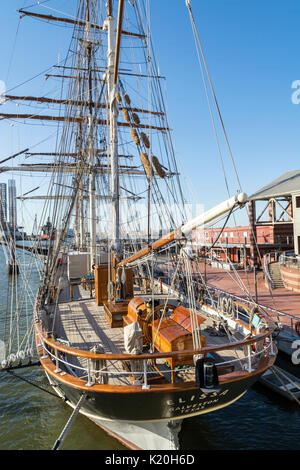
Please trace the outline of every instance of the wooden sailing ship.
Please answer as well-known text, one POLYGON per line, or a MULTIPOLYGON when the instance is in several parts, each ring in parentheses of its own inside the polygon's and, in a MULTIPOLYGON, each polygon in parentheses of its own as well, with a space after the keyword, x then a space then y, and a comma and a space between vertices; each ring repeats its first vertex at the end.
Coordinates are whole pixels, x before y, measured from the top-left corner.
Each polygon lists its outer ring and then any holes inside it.
POLYGON ((147 74, 120 69, 121 42, 126 38, 143 42, 143 52, 149 59, 150 41, 137 2, 119 1, 117 15, 110 0, 101 14, 102 1, 80 0, 75 18, 60 18, 23 9, 20 14, 46 20, 74 25, 73 55, 70 67, 64 66, 64 80, 69 80, 68 98, 63 99, 6 95, 7 100, 26 100, 65 106, 64 116, 1 114, 2 118, 35 119, 60 122, 63 126, 62 142, 53 154, 58 159, 53 163, 22 165, 22 171, 52 172, 51 188, 45 199, 53 205, 52 227, 56 227, 56 237, 51 237, 41 285, 36 296, 34 311, 34 327, 39 360, 55 392, 77 412, 81 412, 131 449, 179 449, 178 433, 183 419, 217 410, 238 400, 275 361, 276 349, 272 340, 273 327, 263 312, 243 308, 231 299, 214 298, 194 276, 195 261, 183 250, 192 230, 245 204, 247 197, 242 192, 192 220, 184 218, 184 202, 159 83, 160 77, 152 61, 146 60, 147 74), (125 231, 121 229, 124 209, 140 200, 141 188, 147 196, 147 233, 144 237, 129 239, 124 235, 128 227, 138 229, 136 223, 126 222, 125 231), (129 95, 121 78, 122 74, 156 81, 150 86, 153 109, 149 109, 144 102, 139 107, 129 95), (97 242, 97 202, 109 205, 111 212, 111 227, 107 238, 97 242), (151 205, 153 201, 161 207, 161 216, 171 230, 155 240, 151 240, 151 205), (174 271, 163 279, 154 272, 158 264, 164 264, 166 257, 173 260, 174 271), (163 203, 170 197, 179 209, 180 221, 176 220, 163 203), (75 236, 73 247, 67 246, 65 240, 73 215, 75 236), (138 26, 136 33, 124 30, 125 6, 128 24, 134 17, 138 26), (165 143, 166 157, 159 153, 152 132, 165 143), (125 128, 133 154, 125 152, 126 140, 121 133, 125 128), (137 165, 120 165, 121 158, 140 160, 137 165), (184 290, 177 286, 175 279, 184 274, 184 290), (85 228, 85 209, 89 220, 88 237, 85 228), (143 183, 133 184, 134 177, 142 177, 143 183), (105 65, 97 63, 98 55, 107 61, 105 65), (155 102, 152 96, 154 90, 158 95, 155 102))

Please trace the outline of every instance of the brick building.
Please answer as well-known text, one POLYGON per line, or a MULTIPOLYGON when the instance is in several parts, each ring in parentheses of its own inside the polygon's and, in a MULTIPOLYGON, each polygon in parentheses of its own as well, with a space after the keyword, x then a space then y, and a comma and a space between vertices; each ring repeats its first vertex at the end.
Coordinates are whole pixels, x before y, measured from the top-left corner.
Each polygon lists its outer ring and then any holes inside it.
POLYGON ((249 266, 260 266, 264 255, 271 252, 281 252, 291 251, 299 255, 300 245, 300 169, 286 173, 259 190, 248 198, 249 226, 226 227, 222 232, 222 228, 206 228, 196 230, 193 235, 193 239, 196 249, 202 254, 206 253, 211 259, 226 263, 230 261, 240 267, 249 266))

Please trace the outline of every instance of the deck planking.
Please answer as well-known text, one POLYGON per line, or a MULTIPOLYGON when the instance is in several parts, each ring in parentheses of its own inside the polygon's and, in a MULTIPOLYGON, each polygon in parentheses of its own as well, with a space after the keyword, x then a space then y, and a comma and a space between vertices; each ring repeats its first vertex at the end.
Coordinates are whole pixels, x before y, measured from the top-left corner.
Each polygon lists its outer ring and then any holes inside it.
MULTIPOLYGON (((117 328, 111 328, 107 322, 104 313, 104 307, 96 305, 95 300, 90 298, 90 289, 85 289, 78 283, 73 285, 73 294, 71 299, 70 283, 66 276, 66 271, 62 267, 59 271, 60 285, 56 307, 55 322, 55 329, 58 339, 65 341, 72 347, 83 350, 89 351, 96 346, 101 346, 104 353, 109 354, 120 354, 125 353, 124 342, 124 332, 123 327, 117 328)), ((107 361, 107 366, 112 373, 109 376, 109 383, 118 385, 123 384, 129 385, 133 383, 132 377, 124 375, 124 365, 119 361, 107 361)), ((205 336, 207 340, 207 346, 216 346, 229 342, 228 336, 212 336, 210 333, 213 321, 207 317, 205 321, 201 326, 201 334, 205 336)), ((67 358, 71 365, 72 373, 82 377, 83 372, 82 369, 87 369, 87 359, 74 357, 71 356, 67 358)), ((238 359, 235 369, 240 369, 241 365, 240 360, 243 355, 241 351, 232 351, 232 355, 228 356, 228 352, 224 351, 219 353, 216 359, 218 363, 238 359)), ((167 370, 166 372, 165 361, 161 361, 165 364, 157 364, 159 369, 165 370, 164 376, 168 382, 170 378, 167 370)), ((190 380, 191 373, 186 373, 178 374, 178 379, 181 374, 181 380, 190 380)), ((204 312, 199 312, 202 317, 204 312)), ((141 295, 141 293, 136 293, 136 295, 141 295)))
MULTIPOLYGON (((58 304, 57 318, 59 319, 56 323, 56 332, 59 338, 65 341, 68 341, 71 347, 89 351, 94 347, 100 345, 103 349, 104 353, 120 354, 125 352, 124 347, 123 328, 110 328, 106 321, 103 308, 96 305, 93 299, 84 299, 80 300, 69 301, 58 304)), ((107 366, 112 374, 109 377, 109 383, 118 385, 131 383, 130 378, 125 376, 120 361, 107 361, 107 366)), ((67 360, 73 364, 76 372, 76 367, 87 368, 87 359, 83 358, 71 357, 67 360)), ((77 375, 81 376, 80 369, 77 369, 77 375)))

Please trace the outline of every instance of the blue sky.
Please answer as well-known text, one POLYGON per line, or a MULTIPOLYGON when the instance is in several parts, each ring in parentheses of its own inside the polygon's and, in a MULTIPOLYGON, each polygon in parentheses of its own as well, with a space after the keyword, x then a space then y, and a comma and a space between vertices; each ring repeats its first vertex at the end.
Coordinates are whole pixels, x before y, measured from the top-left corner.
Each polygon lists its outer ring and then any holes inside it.
MULTIPOLYGON (((254 0, 250 1, 230 0, 191 0, 195 18, 243 189, 250 194, 287 171, 300 168, 300 105, 292 104, 292 83, 300 78, 299 44, 300 40, 300 0, 254 0)), ((228 197, 206 101, 189 18, 184 0, 151 0, 151 20, 153 39, 161 75, 168 77, 165 86, 167 106, 176 154, 184 170, 183 184, 193 191, 195 200, 209 208, 228 197)), ((8 89, 12 88, 57 62, 67 49, 70 30, 27 18, 20 20, 16 10, 36 2, 33 0, 1 0, 0 38, 1 42, 0 79, 5 81, 8 89)), ((41 130, 33 125, 13 125, 6 121, 0 121, 0 160, 47 137, 53 131, 50 127, 41 130)), ((52 87, 42 77, 38 78, 15 89, 10 93, 42 95, 52 87)), ((235 193, 238 187, 227 152, 222 139, 222 147, 231 194, 235 193)), ((74 0, 51 0, 48 5, 64 12, 73 12, 74 0)), ((21 178, 15 175, 21 193, 35 187, 35 177, 21 178)), ((46 9, 40 6, 34 9, 45 13, 46 9)), ((6 181, 8 176, 0 175, 0 181, 6 181)))
MULTIPOLYGON (((236 163, 244 190, 249 194, 286 171, 299 168, 300 107, 291 102, 292 93, 291 84, 300 77, 298 48, 300 36, 300 3, 295 1, 217 1, 213 2, 194 0, 192 4, 199 32, 236 163)), ((216 201, 226 194, 216 146, 204 94, 200 72, 197 62, 190 25, 183 1, 175 0, 168 20, 167 2, 161 2, 164 6, 161 18, 167 25, 166 40, 159 43, 159 59, 162 64, 167 61, 170 78, 168 85, 168 100, 172 126, 178 131, 175 135, 176 148, 186 164, 186 169, 198 189, 200 198, 208 205, 207 194, 213 192, 212 199, 216 201), (177 45, 172 49, 168 43, 177 45), (175 21, 175 32, 171 25, 175 21)), ((233 174, 228 163, 228 177, 233 174)), ((232 177, 233 191, 236 184, 232 177)))

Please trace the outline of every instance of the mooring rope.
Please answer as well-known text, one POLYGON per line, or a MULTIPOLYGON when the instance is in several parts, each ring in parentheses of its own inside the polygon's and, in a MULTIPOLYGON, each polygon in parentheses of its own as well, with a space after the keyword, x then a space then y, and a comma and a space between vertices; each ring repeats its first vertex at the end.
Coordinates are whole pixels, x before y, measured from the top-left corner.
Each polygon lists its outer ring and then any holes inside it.
MULTIPOLYGON (((292 396, 293 400, 295 400, 300 406, 300 402, 293 392, 290 391, 287 387, 285 383, 281 379, 278 374, 279 372, 278 369, 274 368, 274 366, 270 368, 272 372, 274 375, 282 385, 287 392, 292 396), (276 373, 276 369, 277 371, 278 373, 276 373)), ((300 388, 288 377, 284 374, 280 372, 286 379, 290 381, 290 383, 300 390, 300 388)))
MULTIPOLYGON (((12 371, 12 370, 7 369, 6 372, 23 381, 39 389, 40 390, 45 392, 61 400, 61 397, 40 386, 30 380, 20 376, 12 371)), ((49 384, 49 386, 55 386, 49 384)), ((67 401, 67 399, 64 400, 67 401)))

